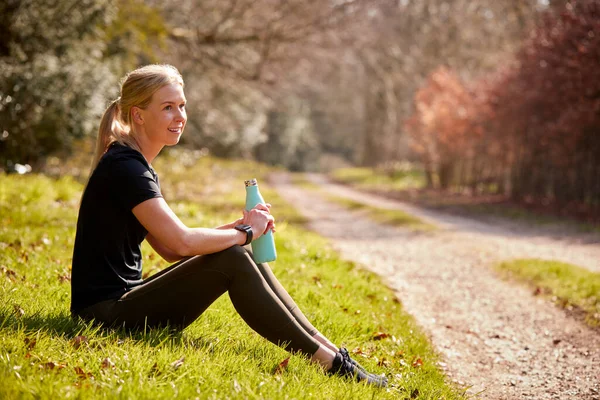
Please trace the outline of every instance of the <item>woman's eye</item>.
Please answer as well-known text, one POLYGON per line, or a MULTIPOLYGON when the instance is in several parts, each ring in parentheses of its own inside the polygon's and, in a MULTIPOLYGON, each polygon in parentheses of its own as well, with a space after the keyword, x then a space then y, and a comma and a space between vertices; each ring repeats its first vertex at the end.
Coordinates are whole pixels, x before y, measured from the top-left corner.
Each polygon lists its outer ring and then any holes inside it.
POLYGON ((180 107, 181 110, 185 109, 185 104, 181 104, 180 107))
POLYGON ((169 111, 172 109, 172 106, 169 105, 165 107, 164 110, 169 111))

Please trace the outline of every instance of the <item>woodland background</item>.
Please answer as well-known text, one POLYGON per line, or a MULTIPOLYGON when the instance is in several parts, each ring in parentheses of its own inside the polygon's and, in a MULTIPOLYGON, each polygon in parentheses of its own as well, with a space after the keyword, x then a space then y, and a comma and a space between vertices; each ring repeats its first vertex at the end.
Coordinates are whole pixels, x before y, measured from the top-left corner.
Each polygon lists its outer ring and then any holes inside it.
POLYGON ((129 70, 146 63, 168 63, 177 66, 185 78, 189 120, 182 144, 197 149, 205 149, 218 156, 250 158, 298 171, 324 171, 341 166, 356 165, 392 170, 405 161, 424 169, 428 187, 477 194, 500 194, 525 203, 550 204, 600 213, 600 0, 444 0, 220 0, 159 2, 154 0, 4 0, 0 5, 0 168, 11 173, 17 164, 30 164, 34 170, 72 152, 90 153, 99 118, 109 101, 117 96, 119 79, 129 70))

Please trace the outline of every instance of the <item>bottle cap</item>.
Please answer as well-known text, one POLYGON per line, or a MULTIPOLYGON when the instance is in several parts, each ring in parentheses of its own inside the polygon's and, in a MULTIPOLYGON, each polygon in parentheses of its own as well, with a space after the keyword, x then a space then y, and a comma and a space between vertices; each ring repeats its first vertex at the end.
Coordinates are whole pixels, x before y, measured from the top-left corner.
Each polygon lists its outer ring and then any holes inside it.
POLYGON ((252 178, 254 179, 246 180, 245 181, 245 185, 246 187, 251 186, 257 186, 257 182, 256 178, 252 178))

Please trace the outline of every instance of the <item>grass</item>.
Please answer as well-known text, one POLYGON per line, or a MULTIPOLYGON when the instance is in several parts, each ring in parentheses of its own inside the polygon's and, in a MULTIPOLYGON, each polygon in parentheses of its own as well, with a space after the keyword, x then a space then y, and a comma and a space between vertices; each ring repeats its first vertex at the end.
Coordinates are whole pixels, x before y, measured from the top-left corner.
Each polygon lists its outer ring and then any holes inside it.
MULTIPOLYGON (((408 228, 417 231, 432 231, 437 228, 433 225, 429 224, 416 217, 409 214, 401 210, 376 207, 344 197, 328 194, 324 194, 325 198, 330 201, 338 204, 350 210, 364 212, 371 218, 379 222, 390 225, 408 228)), ((293 175, 293 183, 307 190, 319 192, 323 192, 320 186, 314 183, 309 181, 301 175, 293 175)))
POLYGON ((573 265, 559 262, 534 259, 520 259, 499 264, 497 268, 505 276, 524 282, 534 288, 536 294, 542 294, 548 296, 561 306, 583 314, 585 321, 591 326, 600 328, 600 274, 592 272, 586 269, 573 265))
POLYGON ((427 189, 423 171, 409 164, 398 167, 364 168, 346 168, 335 170, 329 176, 336 181, 360 189, 395 198, 427 208, 461 214, 480 219, 501 219, 517 221, 522 221, 535 226, 544 226, 560 230, 568 229, 576 232, 589 233, 600 233, 600 225, 578 218, 574 215, 561 217, 559 211, 546 207, 529 205, 510 201, 506 196, 497 194, 484 194, 474 195, 454 190, 427 189))
POLYGON ((371 218, 379 222, 390 225, 408 228, 417 231, 432 231, 437 228, 433 225, 426 223, 420 219, 400 210, 376 207, 369 205, 350 199, 338 196, 326 195, 327 199, 351 210, 363 211, 371 218))
MULTIPOLYGON (((227 296, 222 296, 195 322, 180 334, 172 334, 165 330, 154 330, 132 334, 117 330, 103 330, 70 318, 68 310, 70 298, 70 266, 78 203, 83 184, 67 176, 54 180, 42 175, 0 175, 0 398, 120 398, 281 399, 362 398, 385 399, 463 399, 460 390, 447 383, 444 375, 437 367, 438 360, 427 338, 378 277, 340 259, 321 237, 302 229, 302 218, 263 183, 268 172, 262 165, 200 157, 186 158, 175 152, 160 157, 153 165, 160 175, 164 195, 185 223, 195 226, 215 226, 237 218, 244 203, 244 179, 257 176, 263 194, 273 205, 273 211, 278 217, 276 240, 279 258, 271 266, 310 320, 333 341, 347 346, 359 361, 370 369, 391 376, 392 386, 386 389, 376 389, 338 378, 330 378, 303 357, 291 357, 287 367, 274 374, 275 369, 289 355, 250 330, 236 313, 227 296)), ((144 270, 146 277, 168 266, 144 243, 144 270)))
POLYGON ((331 177, 335 180, 344 183, 350 184, 360 189, 373 190, 398 191, 410 189, 419 189, 425 187, 425 176, 423 171, 410 165, 399 165, 401 166, 383 167, 378 169, 354 167, 337 169, 331 173, 331 177))

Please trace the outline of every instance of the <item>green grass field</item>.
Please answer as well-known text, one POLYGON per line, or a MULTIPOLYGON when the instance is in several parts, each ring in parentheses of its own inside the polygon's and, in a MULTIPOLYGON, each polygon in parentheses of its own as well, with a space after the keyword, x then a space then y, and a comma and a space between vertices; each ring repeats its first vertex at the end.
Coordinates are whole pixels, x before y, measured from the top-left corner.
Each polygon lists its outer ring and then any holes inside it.
POLYGON ((591 326, 600 327, 600 274, 592 272, 586 269, 573 265, 559 262, 534 259, 520 259, 499 264, 497 268, 505 277, 515 279, 531 286, 537 294, 548 296, 556 303, 562 307, 580 312, 585 320, 591 326))
MULTIPOLYGON (((253 333, 235 312, 227 296, 222 296, 194 323, 179 335, 159 330, 130 334, 116 330, 105 330, 71 319, 68 311, 70 296, 70 265, 78 204, 83 184, 68 176, 54 179, 41 175, 0 175, 0 387, 0 399, 72 398, 149 399, 161 398, 240 399, 347 399, 462 399, 462 390, 450 385, 437 366, 438 360, 427 338, 378 277, 338 258, 322 238, 303 229, 301 217, 264 184, 267 171, 263 166, 241 162, 216 160, 209 157, 191 158, 180 152, 173 152, 159 157, 153 165, 160 175, 164 196, 184 222, 193 226, 216 226, 239 217, 244 200, 244 179, 258 177, 264 195, 272 204, 278 227, 276 238, 279 258, 271 267, 314 325, 334 341, 349 348, 359 362, 374 371, 390 377, 391 387, 379 390, 336 377, 329 377, 303 357, 292 356, 286 368, 276 368, 290 355, 253 333)), ((144 243, 144 275, 148 276, 168 266, 144 243)))
POLYGON ((426 232, 436 230, 435 226, 427 223, 416 217, 400 210, 376 207, 346 198, 337 196, 327 195, 326 198, 351 210, 363 211, 371 218, 379 222, 395 226, 404 227, 412 230, 426 232))
POLYGON ((334 180, 352 185, 360 189, 373 190, 395 191, 424 188, 426 184, 424 172, 420 169, 406 165, 398 168, 383 168, 377 169, 353 167, 339 169, 332 171, 331 176, 334 180))
POLYGON ((344 197, 329 194, 324 192, 319 185, 308 181, 301 173, 293 176, 293 182, 297 185, 309 190, 319 193, 327 200, 333 202, 353 211, 362 211, 369 217, 379 222, 395 226, 404 227, 415 231, 428 232, 437 229, 434 225, 429 224, 414 216, 400 210, 376 207, 344 197))

